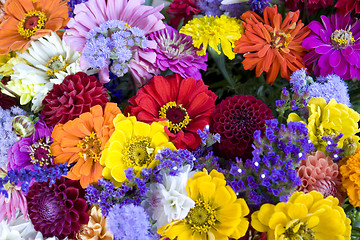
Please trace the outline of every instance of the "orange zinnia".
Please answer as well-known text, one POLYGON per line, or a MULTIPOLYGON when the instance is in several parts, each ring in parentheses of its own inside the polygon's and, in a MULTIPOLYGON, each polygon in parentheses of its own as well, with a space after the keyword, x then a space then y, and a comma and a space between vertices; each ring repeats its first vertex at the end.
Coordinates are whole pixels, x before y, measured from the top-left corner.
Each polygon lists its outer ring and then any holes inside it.
POLYGON ((267 73, 267 83, 273 84, 280 70, 282 78, 289 79, 292 72, 305 67, 302 58, 305 54, 307 50, 302 47, 302 41, 309 33, 308 27, 303 27, 304 25, 301 20, 297 22, 299 18, 299 11, 295 12, 289 12, 283 22, 281 14, 277 10, 277 6, 265 8, 263 13, 264 19, 252 11, 245 12, 241 17, 244 20, 243 25, 245 29, 245 33, 235 43, 234 53, 244 53, 245 58, 242 63, 246 70, 253 70, 256 66, 256 76, 259 77, 263 71, 267 73))
POLYGON ((30 41, 35 40, 46 35, 52 31, 54 32, 63 27, 65 27, 69 18, 68 13, 68 7, 66 1, 58 0, 9 0, 5 2, 4 11, 5 9, 5 15, 0 22, 0 54, 6 54, 11 51, 20 50, 25 51, 30 41))
POLYGON ((102 167, 100 164, 99 160, 106 143, 114 131, 113 120, 121 111, 115 103, 107 103, 105 107, 104 112, 100 104, 90 108, 90 112, 83 113, 79 117, 64 124, 57 124, 52 133, 53 142, 50 148, 56 164, 68 162, 68 166, 74 163, 67 175, 68 178, 74 180, 80 180, 81 187, 86 188, 87 184, 98 182, 96 181, 102 177, 102 167))

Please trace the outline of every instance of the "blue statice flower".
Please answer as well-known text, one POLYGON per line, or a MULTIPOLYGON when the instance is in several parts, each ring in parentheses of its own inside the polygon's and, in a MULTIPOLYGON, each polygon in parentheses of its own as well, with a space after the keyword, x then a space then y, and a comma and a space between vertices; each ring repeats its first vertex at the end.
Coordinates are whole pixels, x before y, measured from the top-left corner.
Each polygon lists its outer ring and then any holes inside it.
POLYGON ((296 170, 302 160, 306 159, 306 155, 313 151, 314 147, 308 136, 308 130, 305 124, 298 122, 290 122, 286 125, 281 123, 281 126, 276 118, 271 120, 266 120, 266 129, 262 137, 260 131, 255 131, 254 135, 254 150, 252 153, 253 157, 244 161, 237 158, 235 162, 229 162, 230 168, 226 171, 227 175, 227 181, 237 194, 245 198, 248 203, 255 206, 259 206, 264 203, 274 203, 282 200, 286 200, 296 189, 301 183, 296 170))
POLYGON ((325 99, 328 103, 333 97, 338 103, 340 103, 344 104, 350 107, 351 106, 349 97, 347 84, 338 76, 334 74, 333 75, 329 75, 325 77, 320 76, 316 80, 316 81, 309 86, 309 94, 310 98, 315 97, 321 97, 325 99))
POLYGON ((224 11, 220 10, 221 2, 223 0, 197 0, 196 3, 197 8, 201 10, 201 13, 205 15, 216 16, 220 16, 224 13, 222 12, 224 11))
POLYGON ((8 151, 10 147, 14 144, 17 139, 17 135, 12 131, 12 121, 15 116, 22 115, 26 115, 26 112, 20 108, 16 106, 15 106, 10 109, 5 110, 0 107, 0 168, 5 169, 8 162, 8 151))
POLYGON ((149 218, 145 211, 143 207, 131 204, 121 205, 117 204, 111 208, 107 217, 107 226, 109 230, 113 233, 115 240, 147 240, 154 239, 150 231, 150 223, 149 218))
MULTIPOLYGON (((327 143, 327 145, 325 149, 325 152, 326 156, 330 156, 334 162, 338 162, 340 160, 344 157, 345 157, 345 152, 342 148, 338 147, 339 140, 342 138, 343 134, 341 132, 339 135, 335 137, 331 136, 325 136, 321 137, 322 140, 327 143)), ((349 140, 350 139, 346 139, 346 141, 344 141, 344 147, 345 149, 349 140)))
POLYGON ((257 13, 262 14, 263 10, 264 9, 269 6, 270 6, 269 0, 249 0, 248 3, 248 4, 250 7, 252 11, 257 13))
POLYGON ((73 12, 75 8, 75 6, 81 3, 87 2, 89 0, 68 0, 67 3, 71 10, 69 10, 69 17, 73 18, 74 17, 74 13, 73 12))
POLYGON ((49 186, 55 183, 55 180, 58 179, 63 175, 67 175, 68 168, 66 163, 63 164, 58 164, 47 168, 43 168, 37 165, 33 165, 33 170, 23 168, 19 170, 16 169, 7 171, 7 175, 3 178, 0 178, 0 192, 4 194, 7 198, 7 193, 5 190, 4 185, 9 182, 13 184, 21 187, 22 192, 27 193, 29 189, 31 181, 40 182, 45 182, 49 181, 49 186))
POLYGON ((110 71, 118 77, 121 77, 128 72, 128 65, 133 57, 133 51, 137 48, 147 48, 147 39, 144 31, 136 27, 131 27, 123 21, 117 20, 110 20, 103 23, 99 26, 90 30, 86 37, 87 41, 83 50, 83 55, 91 68, 100 69, 106 68, 110 62, 110 71))

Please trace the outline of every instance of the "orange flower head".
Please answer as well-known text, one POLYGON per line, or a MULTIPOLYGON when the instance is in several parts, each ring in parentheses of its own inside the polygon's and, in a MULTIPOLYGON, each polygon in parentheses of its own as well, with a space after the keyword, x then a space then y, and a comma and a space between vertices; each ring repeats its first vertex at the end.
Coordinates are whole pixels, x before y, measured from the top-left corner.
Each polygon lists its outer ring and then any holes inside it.
POLYGON ((75 165, 71 168, 66 177, 73 180, 80 180, 81 187, 85 188, 88 184, 97 182, 98 179, 102 178, 102 167, 99 160, 106 143, 114 131, 113 119, 121 112, 115 103, 107 103, 104 109, 99 105, 90 108, 90 112, 83 113, 78 118, 69 121, 64 124, 57 124, 54 129, 52 134, 53 142, 50 148, 51 151, 54 156, 54 161, 56 164, 68 162, 68 165, 75 163, 75 165))
POLYGON ((30 42, 46 35, 52 31, 55 32, 59 29, 65 27, 69 19, 68 12, 69 9, 67 5, 66 1, 58 0, 9 0, 5 2, 4 9, 5 15, 0 22, 0 54, 8 54, 10 51, 19 50, 25 51, 30 42))
POLYGON ((273 84, 280 71, 282 77, 289 79, 292 72, 305 67, 302 58, 305 54, 307 50, 302 47, 302 41, 309 33, 308 27, 304 27, 302 20, 298 21, 300 12, 289 12, 283 21, 281 15, 277 10, 277 6, 273 7, 267 7, 263 12, 264 18, 251 11, 246 12, 240 17, 244 20, 243 24, 245 32, 240 39, 235 42, 234 52, 239 53, 245 53, 243 63, 244 69, 249 70, 256 68, 256 76, 259 77, 263 71, 267 73, 267 83, 273 84))
POLYGON ((352 155, 341 160, 340 164, 343 164, 340 168, 340 172, 342 176, 342 184, 346 191, 349 198, 349 202, 355 207, 360 207, 360 148, 357 148, 356 152, 352 155))

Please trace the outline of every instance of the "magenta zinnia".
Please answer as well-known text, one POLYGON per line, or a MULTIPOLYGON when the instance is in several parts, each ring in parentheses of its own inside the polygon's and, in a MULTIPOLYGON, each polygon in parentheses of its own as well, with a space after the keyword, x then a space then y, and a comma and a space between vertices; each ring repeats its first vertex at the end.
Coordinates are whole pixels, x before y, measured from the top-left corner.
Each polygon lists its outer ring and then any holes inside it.
POLYGON ((313 20, 309 25, 311 32, 309 36, 303 40, 302 46, 310 50, 310 52, 304 56, 303 60, 307 65, 314 64, 314 71, 316 75, 326 76, 331 74, 335 74, 339 76, 343 79, 351 79, 355 77, 360 78, 360 25, 359 21, 352 19, 350 15, 343 17, 337 13, 329 17, 321 15, 322 23, 313 20))
POLYGON ((211 92, 201 79, 197 81, 193 78, 183 79, 177 74, 164 77, 157 76, 150 80, 144 87, 139 90, 135 96, 128 100, 133 105, 129 106, 125 109, 125 114, 129 113, 134 116, 140 121, 151 123, 155 121, 160 121, 165 119, 169 121, 169 126, 166 131, 174 145, 178 148, 186 148, 193 149, 197 148, 200 144, 201 139, 197 133, 197 129, 203 129, 210 121, 215 105, 216 96, 212 91, 211 92))

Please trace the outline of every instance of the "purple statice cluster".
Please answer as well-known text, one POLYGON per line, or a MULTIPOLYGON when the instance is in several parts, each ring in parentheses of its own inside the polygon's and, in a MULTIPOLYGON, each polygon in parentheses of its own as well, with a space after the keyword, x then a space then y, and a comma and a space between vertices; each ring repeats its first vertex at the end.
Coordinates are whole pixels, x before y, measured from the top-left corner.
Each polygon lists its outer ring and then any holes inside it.
POLYGON ((15 143, 17 139, 17 135, 12 130, 12 121, 15 116, 19 115, 23 115, 27 114, 20 108, 15 106, 10 109, 5 110, 0 107, 0 168, 4 169, 5 170, 8 163, 8 151, 11 146, 15 143))
POLYGON ((257 13, 262 14, 263 10, 264 9, 269 6, 270 6, 269 0, 249 0, 248 3, 248 4, 250 7, 252 11, 257 13))
POLYGON ((206 125, 203 130, 198 129, 197 132, 197 133, 201 139, 201 143, 199 147, 193 151, 194 156, 197 158, 199 158, 207 154, 207 152, 212 151, 214 143, 220 143, 220 141, 221 137, 219 133, 212 133, 211 134, 209 125, 206 125))
POLYGON ((290 78, 291 94, 286 87, 283 88, 280 99, 276 101, 276 110, 281 118, 287 110, 295 111, 296 110, 300 110, 306 106, 308 102, 309 98, 309 84, 314 80, 309 76, 307 76, 306 69, 302 69, 293 73, 290 78))
POLYGON ((259 206, 264 203, 272 203, 280 201, 287 201, 289 197, 301 183, 300 179, 297 175, 296 169, 302 161, 306 159, 306 155, 313 151, 314 147, 308 136, 308 130, 305 124, 298 122, 290 122, 286 125, 282 123, 279 128, 279 123, 277 119, 266 120, 266 129, 263 138, 261 135, 261 131, 257 130, 254 134, 254 150, 252 153, 253 157, 244 161, 237 159, 234 163, 230 163, 230 168, 227 172, 229 185, 234 189, 234 191, 246 199, 248 203, 259 206))
MULTIPOLYGON (((332 136, 324 136, 320 138, 328 145, 325 148, 325 152, 326 156, 330 156, 334 162, 338 162, 340 160, 344 157, 345 157, 345 152, 342 148, 338 147, 338 144, 343 135, 341 132, 340 134, 334 137, 332 136)), ((346 143, 349 142, 348 138, 345 142, 344 140, 344 148, 347 149, 349 148, 347 147, 352 145, 346 143)), ((351 155, 356 152, 354 151, 348 155, 351 155)))
POLYGON ((310 98, 315 97, 321 97, 325 99, 327 103, 328 102, 333 98, 338 102, 336 103, 341 103, 346 105, 350 107, 351 106, 347 84, 337 75, 333 74, 325 77, 320 76, 315 79, 317 80, 313 82, 309 87, 309 94, 310 98))
POLYGON ((219 157, 215 155, 214 155, 213 151, 208 151, 207 153, 200 157, 196 158, 193 164, 194 165, 194 169, 197 169, 201 171, 204 167, 205 168, 209 171, 216 169, 218 170, 220 166, 219 163, 219 157))
POLYGON ((76 5, 80 4, 81 3, 87 2, 89 0, 68 0, 67 3, 71 10, 69 10, 69 17, 73 18, 74 16, 74 12, 73 14, 76 5))
POLYGON ((14 185, 20 186, 23 193, 27 193, 30 187, 33 182, 45 182, 49 181, 49 186, 55 183, 56 179, 60 179, 61 175, 67 175, 68 168, 66 163, 62 164, 55 165, 51 167, 45 168, 41 168, 40 166, 36 165, 33 166, 33 170, 22 168, 20 170, 16 169, 7 171, 7 175, 3 178, 0 179, 0 193, 7 197, 7 192, 3 186, 9 182, 14 185))
POLYGON ((150 231, 151 226, 150 225, 149 217, 146 213, 143 207, 137 205, 129 204, 124 205, 116 204, 110 210, 106 220, 108 229, 111 231, 114 236, 114 240, 136 240, 134 239, 148 240, 155 239, 154 235, 150 231))
POLYGON ((231 17, 240 17, 242 13, 246 11, 244 6, 247 4, 241 3, 236 3, 224 4, 224 0, 197 0, 195 2, 197 9, 199 9, 201 14, 203 15, 218 16, 225 14, 229 15, 231 17))
POLYGON ((132 59, 134 49, 139 48, 147 48, 147 39, 144 34, 144 31, 137 27, 131 27, 123 21, 117 20, 110 20, 101 24, 101 25, 90 30, 86 37, 87 41, 82 53, 90 68, 101 69, 107 68, 110 63, 110 71, 117 76, 121 77, 128 72, 128 65, 132 59))
POLYGON ((206 71, 207 67, 206 62, 208 58, 206 54, 198 57, 197 53, 200 49, 194 47, 192 43, 192 38, 184 34, 178 32, 177 30, 166 24, 164 29, 149 34, 149 38, 157 43, 157 48, 153 50, 156 52, 156 59, 154 65, 157 69, 158 68, 163 71, 170 69, 172 72, 180 74, 184 78, 194 78, 197 80, 201 79, 200 69, 206 71))

